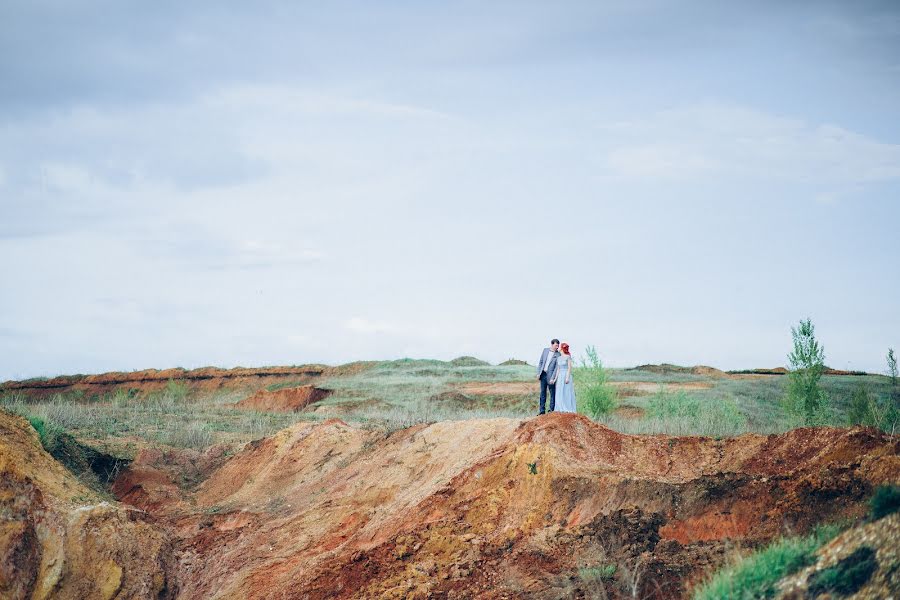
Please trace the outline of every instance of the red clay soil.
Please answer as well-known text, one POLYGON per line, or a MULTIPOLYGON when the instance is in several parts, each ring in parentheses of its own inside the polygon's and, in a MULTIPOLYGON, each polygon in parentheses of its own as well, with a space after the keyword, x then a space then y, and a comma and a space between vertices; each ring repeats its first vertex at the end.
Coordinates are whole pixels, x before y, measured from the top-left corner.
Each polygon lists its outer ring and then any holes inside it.
POLYGON ((273 391, 259 390, 253 395, 235 404, 236 407, 264 412, 289 412, 302 411, 310 405, 318 402, 330 395, 331 391, 309 385, 297 387, 284 388, 273 391))
POLYGON ((117 503, 108 502, 86 486, 42 449, 37 434, 24 419, 0 410, 0 599, 50 599, 173 598, 177 592, 172 579, 176 573, 171 538, 145 513, 117 503))
MULTIPOLYGON (((171 382, 183 384, 192 392, 206 392, 224 389, 247 389, 253 391, 275 383, 290 381, 300 384, 317 379, 339 369, 320 365, 306 365, 295 367, 277 367, 224 369, 207 367, 191 370, 178 368, 161 370, 151 369, 127 373, 115 372, 93 375, 82 375, 62 376, 49 379, 36 379, 20 381, 10 381, 0 384, 0 393, 20 393, 36 399, 46 397, 57 393, 82 392, 90 396, 114 393, 117 389, 132 390, 139 393, 144 393, 162 390, 171 382)), ((365 368, 365 365, 349 365, 345 368, 365 368)))
POLYGON ((900 479, 900 444, 873 429, 801 429, 782 435, 748 435, 730 439, 623 435, 576 415, 555 413, 532 419, 472 420, 421 425, 387 434, 355 428, 335 419, 318 424, 302 423, 247 446, 193 490, 180 489, 150 469, 144 477, 126 471, 129 492, 141 488, 139 507, 150 510, 176 546, 179 598, 539 598, 586 597, 599 584, 610 598, 632 596, 624 580, 584 581, 578 568, 615 564, 620 574, 636 573, 639 598, 686 598, 693 582, 724 561, 728 548, 761 544, 784 532, 805 532, 821 520, 860 517, 875 485, 900 479))

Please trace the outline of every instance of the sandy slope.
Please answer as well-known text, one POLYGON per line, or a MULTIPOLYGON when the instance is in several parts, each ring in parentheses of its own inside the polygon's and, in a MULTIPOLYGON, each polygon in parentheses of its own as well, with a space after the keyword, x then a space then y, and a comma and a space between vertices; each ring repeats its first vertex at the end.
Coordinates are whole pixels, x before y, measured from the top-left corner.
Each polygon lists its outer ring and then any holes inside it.
MULTIPOLYGON (((388 436, 351 427, 338 420, 296 426, 249 446, 214 472, 194 493, 184 493, 178 502, 153 503, 159 472, 137 460, 134 466, 148 481, 142 502, 174 531, 181 598, 472 597, 492 598, 581 596, 598 584, 578 577, 578 567, 617 564, 619 577, 605 583, 608 596, 623 595, 632 582, 643 597, 679 597, 710 566, 720 563, 730 545, 761 543, 786 530, 803 531, 822 519, 859 515, 874 485, 900 478, 899 446, 873 430, 802 429, 780 436, 749 435, 727 440, 622 435, 577 415, 553 414, 529 420, 501 419, 444 422, 402 430, 388 436)), ((142 488, 141 476, 125 473, 131 492, 142 488)))

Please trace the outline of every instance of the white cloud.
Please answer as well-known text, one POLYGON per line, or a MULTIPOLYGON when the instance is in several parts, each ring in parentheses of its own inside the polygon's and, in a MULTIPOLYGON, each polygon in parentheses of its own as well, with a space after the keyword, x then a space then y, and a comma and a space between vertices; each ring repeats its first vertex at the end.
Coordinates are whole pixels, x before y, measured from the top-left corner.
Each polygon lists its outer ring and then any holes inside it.
POLYGON ((358 317, 352 317, 344 323, 344 328, 356 333, 368 334, 387 333, 397 332, 398 328, 394 324, 383 321, 374 321, 366 318, 358 317))
POLYGON ((613 124, 605 128, 610 142, 602 161, 612 174, 627 178, 697 179, 714 177, 768 179, 843 185, 872 183, 900 178, 900 145, 883 142, 832 124, 811 124, 802 120, 786 118, 743 107, 708 104, 658 112, 643 119, 613 124))

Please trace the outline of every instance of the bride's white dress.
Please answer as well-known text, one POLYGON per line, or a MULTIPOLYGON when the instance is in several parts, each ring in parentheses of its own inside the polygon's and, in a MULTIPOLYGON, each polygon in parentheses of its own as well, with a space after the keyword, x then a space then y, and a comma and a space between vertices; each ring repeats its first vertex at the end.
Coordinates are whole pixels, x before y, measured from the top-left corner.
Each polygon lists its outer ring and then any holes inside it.
POLYGON ((577 411, 574 384, 574 380, 570 372, 573 366, 571 356, 564 355, 560 355, 557 361, 557 373, 555 387, 555 412, 569 412, 573 413, 577 411), (568 375, 569 381, 567 385, 565 382, 568 375))

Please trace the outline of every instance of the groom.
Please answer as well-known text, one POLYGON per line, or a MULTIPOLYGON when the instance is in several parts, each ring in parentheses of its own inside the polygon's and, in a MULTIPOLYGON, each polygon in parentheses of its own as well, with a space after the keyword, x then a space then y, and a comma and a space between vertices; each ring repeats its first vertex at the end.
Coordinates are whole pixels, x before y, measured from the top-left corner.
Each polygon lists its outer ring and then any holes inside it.
POLYGON ((555 407, 555 386, 550 384, 555 372, 559 355, 559 340, 554 338, 551 342, 550 347, 543 349, 537 368, 537 375, 540 382, 540 394, 539 415, 545 414, 545 404, 548 388, 550 397, 549 411, 554 411, 555 407))

